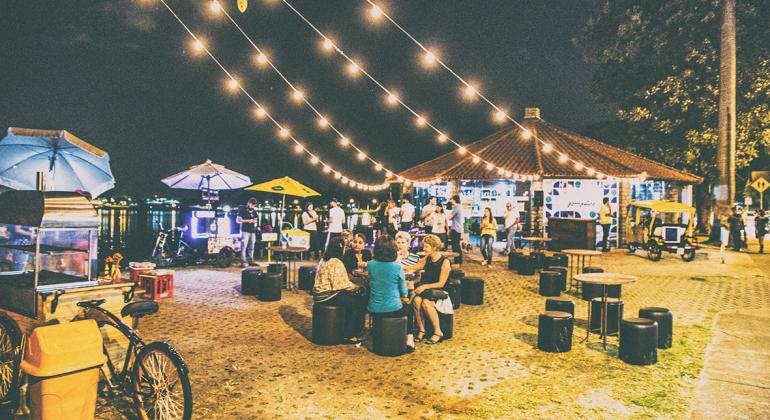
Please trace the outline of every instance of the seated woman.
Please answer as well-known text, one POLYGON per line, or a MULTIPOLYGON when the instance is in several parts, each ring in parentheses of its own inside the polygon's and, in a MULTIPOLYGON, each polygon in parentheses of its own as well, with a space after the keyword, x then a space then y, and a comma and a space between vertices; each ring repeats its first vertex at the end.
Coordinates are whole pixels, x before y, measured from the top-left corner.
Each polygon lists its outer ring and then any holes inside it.
POLYGON ((409 233, 401 231, 395 235, 395 240, 398 252, 397 262, 398 262, 405 268, 413 266, 419 261, 420 257, 416 254, 411 252, 411 237, 409 233))
POLYGON ((433 328, 433 335, 425 342, 429 344, 437 344, 443 336, 440 326, 438 312, 449 314, 453 313, 451 300, 443 288, 447 281, 451 270, 450 261, 441 252, 443 245, 440 239, 434 235, 427 235, 423 242, 423 248, 426 254, 418 263, 408 269, 408 271, 424 270, 419 284, 414 291, 413 309, 418 328, 417 342, 425 337, 425 328, 423 313, 426 315, 433 328))
POLYGON ((354 235, 354 236, 351 242, 351 248, 346 251, 342 260, 348 273, 350 273, 357 268, 361 268, 365 267, 366 263, 372 259, 372 255, 370 251, 365 248, 366 242, 366 237, 361 233, 354 235))
POLYGON ((344 239, 337 237, 331 239, 316 272, 313 294, 314 303, 319 305, 340 306, 345 307, 345 318, 343 336, 349 343, 360 343, 359 338, 363 329, 366 301, 366 295, 364 290, 351 282, 342 260, 344 248, 344 239))
POLYGON ((403 269, 400 264, 396 262, 398 252, 395 242, 390 236, 384 235, 376 240, 374 250, 374 259, 368 263, 367 268, 369 279, 370 296, 367 310, 375 316, 388 317, 394 317, 407 316, 407 352, 414 351, 413 325, 412 310, 404 304, 408 302, 408 292, 403 269))

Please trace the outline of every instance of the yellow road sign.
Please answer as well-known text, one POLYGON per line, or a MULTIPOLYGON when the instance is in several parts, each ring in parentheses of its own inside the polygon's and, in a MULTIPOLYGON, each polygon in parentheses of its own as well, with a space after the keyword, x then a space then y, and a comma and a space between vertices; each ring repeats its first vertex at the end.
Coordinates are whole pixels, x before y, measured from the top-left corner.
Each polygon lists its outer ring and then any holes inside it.
POLYGON ((237 0, 237 5, 240 12, 243 13, 245 12, 248 6, 248 0, 237 0))
POLYGON ((769 182, 765 179, 760 177, 755 180, 750 186, 756 190, 761 193, 762 192, 769 188, 770 188, 770 182, 769 182))

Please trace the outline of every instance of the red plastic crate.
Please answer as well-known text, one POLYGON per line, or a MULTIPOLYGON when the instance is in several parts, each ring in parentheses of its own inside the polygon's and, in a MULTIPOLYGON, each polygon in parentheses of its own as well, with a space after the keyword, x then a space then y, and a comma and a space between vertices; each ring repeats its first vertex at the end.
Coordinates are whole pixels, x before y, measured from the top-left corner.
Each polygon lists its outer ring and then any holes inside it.
POLYGON ((173 271, 166 271, 162 272, 155 272, 140 274, 141 286, 145 291, 143 297, 145 298, 154 300, 164 298, 169 298, 173 296, 173 292, 174 276, 173 271))
POLYGON ((155 270, 151 268, 130 268, 130 281, 133 282, 138 283, 141 281, 140 278, 141 275, 150 273, 155 270))

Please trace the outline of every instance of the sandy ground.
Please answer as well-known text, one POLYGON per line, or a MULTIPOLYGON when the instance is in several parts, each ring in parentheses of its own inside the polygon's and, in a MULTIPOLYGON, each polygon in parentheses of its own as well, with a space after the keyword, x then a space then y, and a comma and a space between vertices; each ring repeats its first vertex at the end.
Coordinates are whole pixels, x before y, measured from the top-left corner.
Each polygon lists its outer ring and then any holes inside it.
MULTIPOLYGON (((618 250, 593 261, 607 271, 635 274, 640 280, 623 288, 626 318, 636 316, 640 306, 665 306, 674 313, 674 349, 659 351, 659 364, 636 368, 617 359, 617 339, 611 338, 605 351, 595 336, 584 343, 587 304, 576 297, 576 325, 572 352, 560 354, 544 353, 536 349, 537 315, 544 310, 545 298, 538 295, 538 276, 523 276, 507 271, 502 257, 489 268, 470 261, 463 266, 466 274, 485 278, 485 305, 462 307, 455 313, 455 337, 436 346, 419 345, 415 353, 395 358, 379 357, 363 346, 318 346, 310 342, 312 298, 305 292, 286 292, 280 302, 263 302, 240 294, 240 269, 188 269, 176 271, 175 297, 161 301, 160 313, 142 320, 140 331, 145 340, 168 340, 179 350, 189 366, 194 395, 195 419, 327 418, 499 418, 503 417, 560 418, 683 418, 689 416, 708 343, 712 342, 714 317, 718 312, 770 308, 770 256, 728 253, 725 265, 714 256, 687 263, 670 254, 657 263, 618 250)), ((98 418, 133 417, 131 405, 122 401, 99 399, 98 418)))

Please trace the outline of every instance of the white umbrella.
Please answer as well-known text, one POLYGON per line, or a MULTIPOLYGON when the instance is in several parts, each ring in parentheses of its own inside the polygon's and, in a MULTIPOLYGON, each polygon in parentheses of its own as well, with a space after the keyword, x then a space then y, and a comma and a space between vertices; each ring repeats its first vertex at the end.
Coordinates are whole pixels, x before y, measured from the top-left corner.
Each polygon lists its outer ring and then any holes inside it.
POLYGON ((163 179, 162 182, 170 187, 176 189, 207 190, 226 190, 239 189, 251 185, 251 181, 249 177, 226 168, 222 165, 213 163, 208 160, 201 164, 193 166, 186 170, 170 176, 163 179))

